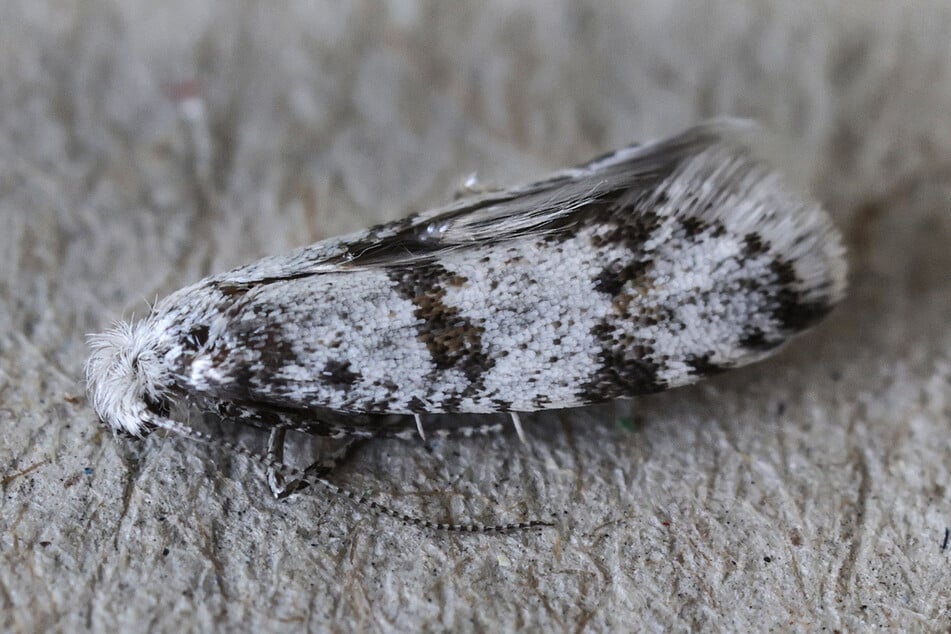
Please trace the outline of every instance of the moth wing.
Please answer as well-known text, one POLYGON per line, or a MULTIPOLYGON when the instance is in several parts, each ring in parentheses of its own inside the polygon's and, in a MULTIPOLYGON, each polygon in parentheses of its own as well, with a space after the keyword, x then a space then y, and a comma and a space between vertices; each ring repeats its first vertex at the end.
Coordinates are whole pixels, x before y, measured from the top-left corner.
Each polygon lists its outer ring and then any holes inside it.
POLYGON ((703 375, 753 360, 818 319, 842 296, 846 267, 839 237, 821 207, 784 190, 774 172, 751 156, 741 123, 705 124, 665 141, 621 150, 524 187, 493 193, 264 261, 206 280, 226 297, 224 314, 211 329, 208 347, 189 363, 187 392, 248 402, 261 409, 302 408, 311 403, 336 411, 380 413, 521 411, 568 406, 649 392, 695 381, 703 375), (564 311, 575 311, 575 319, 561 319, 564 311))
POLYGON ((213 278, 234 283, 257 283, 309 275, 408 264, 448 250, 465 249, 571 229, 572 225, 584 220, 596 223, 598 214, 607 215, 657 193, 656 187, 685 159, 715 144, 735 144, 749 137, 756 124, 744 120, 726 119, 704 123, 671 138, 625 148, 599 157, 581 165, 554 173, 549 177, 531 184, 463 199, 448 205, 348 235, 323 241, 287 254, 267 258, 213 278))
POLYGON ((593 215, 611 213, 620 207, 630 207, 640 200, 656 193, 656 186, 670 175, 683 160, 714 144, 737 144, 748 138, 756 125, 746 120, 725 119, 712 121, 693 127, 674 137, 641 145, 633 145, 601 156, 581 165, 554 173, 548 178, 526 185, 469 198, 369 230, 350 245, 346 266, 351 267, 405 264, 440 251, 493 244, 528 237, 542 237, 549 232, 563 231, 580 220, 595 221, 593 215))

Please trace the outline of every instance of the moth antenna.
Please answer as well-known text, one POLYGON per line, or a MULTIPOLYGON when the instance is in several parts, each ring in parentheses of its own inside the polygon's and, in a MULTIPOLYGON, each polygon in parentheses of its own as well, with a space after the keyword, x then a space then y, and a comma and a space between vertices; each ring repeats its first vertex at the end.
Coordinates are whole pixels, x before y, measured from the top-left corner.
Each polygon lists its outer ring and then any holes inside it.
MULTIPOLYGON (((393 438, 401 440, 413 440, 420 437, 419 429, 377 430, 371 430, 345 427, 341 426, 330 426, 328 433, 322 435, 333 439, 352 438, 362 438, 366 439, 375 438, 393 438)), ((433 429, 423 439, 434 436, 442 439, 461 438, 471 438, 475 436, 486 436, 503 432, 506 427, 499 423, 486 423, 478 425, 462 426, 445 429, 433 429)), ((313 433, 310 428, 305 425, 293 427, 294 430, 304 433, 313 433)))
POLYGON ((294 478, 313 486, 319 485, 337 496, 346 498, 355 503, 367 507, 377 514, 395 519, 405 524, 433 530, 470 533, 503 533, 554 525, 550 522, 537 520, 504 524, 488 525, 477 523, 441 523, 423 519, 397 510, 337 485, 321 477, 309 475, 282 462, 252 451, 240 444, 216 438, 170 419, 155 415, 150 422, 158 427, 195 441, 211 445, 217 445, 280 472, 287 478, 294 478))
POLYGON ((434 434, 442 438, 454 438, 456 437, 469 438, 476 436, 487 436, 493 434, 504 432, 504 425, 497 423, 485 423, 485 424, 470 426, 462 426, 451 429, 441 429, 435 430, 434 434))

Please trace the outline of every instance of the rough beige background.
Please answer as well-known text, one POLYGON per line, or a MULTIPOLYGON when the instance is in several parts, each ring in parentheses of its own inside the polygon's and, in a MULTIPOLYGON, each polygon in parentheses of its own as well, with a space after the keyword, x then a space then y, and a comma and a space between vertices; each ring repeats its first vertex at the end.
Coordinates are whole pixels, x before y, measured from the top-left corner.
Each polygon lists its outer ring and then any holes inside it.
POLYGON ((765 3, 758 0, 455 2, 257 2, 8 0, 0 5, 0 625, 12 631, 267 629, 403 631, 425 630, 861 630, 872 627, 944 630, 951 626, 951 547, 941 547, 951 520, 951 328, 951 6, 943 0, 765 3), (834 316, 777 358, 688 389, 604 407, 527 417, 532 443, 523 449, 511 435, 469 442, 368 444, 333 478, 432 519, 558 517, 558 526, 535 535, 449 536, 405 527, 315 491, 278 504, 267 497, 259 469, 225 452, 176 439, 116 440, 98 424, 83 395, 84 335, 205 274, 445 201, 465 175, 477 170, 484 183, 513 184, 637 139, 657 137, 714 114, 751 115, 777 130, 789 153, 789 168, 825 202, 848 238, 852 268, 850 297, 834 316))

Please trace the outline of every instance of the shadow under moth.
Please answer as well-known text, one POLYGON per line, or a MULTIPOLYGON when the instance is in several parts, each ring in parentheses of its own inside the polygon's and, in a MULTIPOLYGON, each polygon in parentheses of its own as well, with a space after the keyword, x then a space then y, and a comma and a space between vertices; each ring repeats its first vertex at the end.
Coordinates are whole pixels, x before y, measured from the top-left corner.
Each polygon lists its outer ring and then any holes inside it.
MULTIPOLYGON (((408 523, 450 530, 508 530, 543 524, 539 521, 500 525, 441 524, 418 519, 351 493, 317 475, 287 468, 282 462, 283 433, 291 429, 325 436, 364 437, 392 433, 373 421, 399 413, 424 436, 423 416, 460 413, 509 414, 521 437, 519 413, 579 406, 651 393, 696 382, 706 376, 761 359, 824 316, 845 293, 846 262, 841 237, 819 204, 792 191, 753 148, 754 129, 743 121, 713 121, 664 140, 628 147, 525 186, 476 194, 443 207, 265 259, 202 280, 159 301, 145 318, 90 337, 92 353, 85 369, 91 401, 104 424, 137 437, 157 428, 220 445, 261 460, 273 473, 293 474, 408 523), (182 404, 272 431, 265 457, 196 431, 171 418, 172 406, 182 404)), ((501 427, 489 424, 467 430, 473 434, 501 427)))

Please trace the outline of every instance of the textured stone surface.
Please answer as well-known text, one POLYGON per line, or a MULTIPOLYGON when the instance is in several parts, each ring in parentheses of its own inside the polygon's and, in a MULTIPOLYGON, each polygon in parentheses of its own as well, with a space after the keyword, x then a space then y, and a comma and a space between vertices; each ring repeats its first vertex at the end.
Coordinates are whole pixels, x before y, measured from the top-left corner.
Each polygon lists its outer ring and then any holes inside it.
MULTIPOLYGON (((59 2, 5 1, 0 8, 0 521, 0 627, 6 630, 231 627, 373 629, 541 627, 572 630, 639 625, 660 629, 861 629, 869 626, 944 629, 951 623, 951 547, 941 548, 951 517, 949 465, 951 454, 951 202, 951 8, 936 0, 899 8, 888 2, 792 3, 766 9, 759 1, 624 2, 352 3, 59 2), (511 520, 557 515, 558 525, 539 534, 449 537, 408 528, 316 492, 272 502, 257 468, 222 451, 177 439, 115 440, 97 422, 82 393, 83 336, 208 273, 442 202, 474 170, 485 183, 514 184, 634 140, 660 136, 717 113, 755 117, 778 132, 791 171, 824 201, 847 237, 852 268, 850 297, 824 324, 774 359, 688 388, 615 405, 523 418, 532 443, 522 448, 512 434, 464 442, 372 442, 332 475, 335 481, 433 519, 511 520)), ((301 461, 315 447, 297 437, 294 454, 301 461)), ((263 438, 243 431, 238 437, 260 448, 263 438)))

